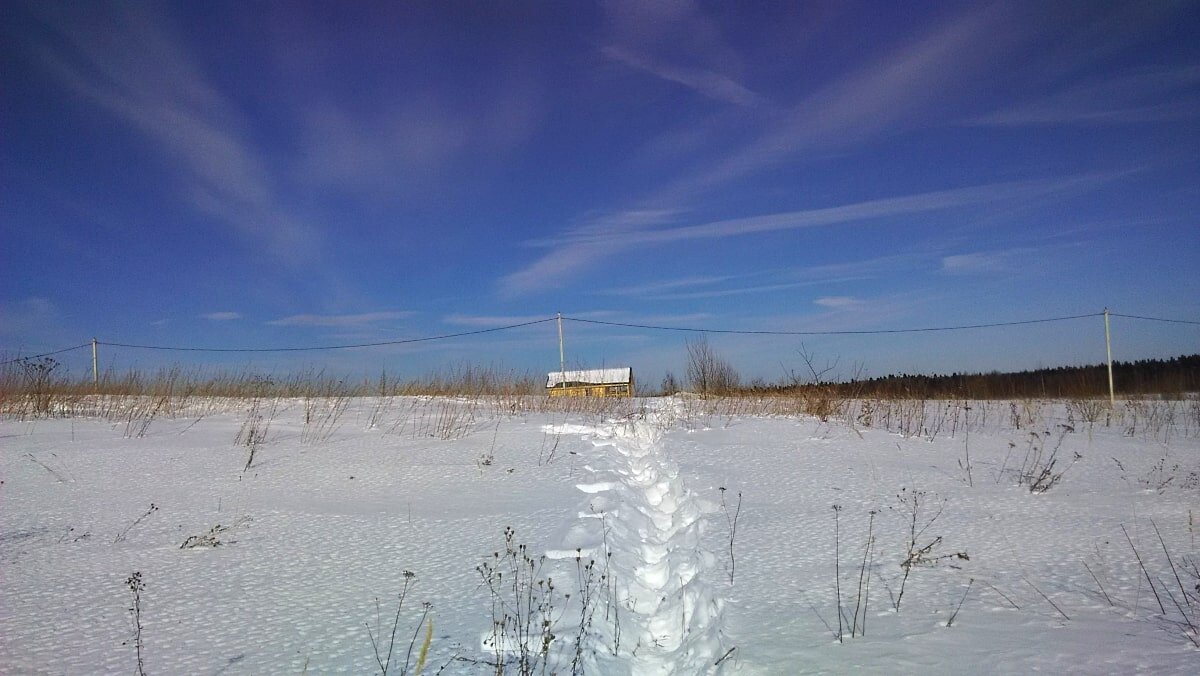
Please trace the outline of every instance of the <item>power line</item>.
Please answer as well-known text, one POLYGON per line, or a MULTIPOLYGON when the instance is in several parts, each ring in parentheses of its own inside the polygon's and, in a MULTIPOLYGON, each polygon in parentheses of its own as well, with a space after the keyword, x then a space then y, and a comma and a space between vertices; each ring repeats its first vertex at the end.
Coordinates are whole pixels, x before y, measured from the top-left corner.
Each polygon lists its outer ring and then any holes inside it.
POLYGON ((563 319, 577 322, 631 328, 667 331, 748 335, 785 335, 806 336, 829 335, 861 335, 892 334, 949 331, 1024 325, 1064 321, 1103 316, 1103 312, 1078 315, 1017 321, 953 326, 900 329, 804 331, 712 329, 658 326, 577 318, 564 316, 563 319))
POLYGON ((97 341, 98 345, 126 348, 171 351, 230 353, 259 353, 284 352, 322 351, 387 346, 441 340, 501 331, 554 321, 554 317, 515 324, 471 331, 408 339, 367 343, 323 346, 270 348, 213 348, 166 346, 132 344, 97 341))
POLYGON ((1110 316, 1142 320, 1152 321, 1193 325, 1200 325, 1200 321, 1195 321, 1174 319, 1150 317, 1145 316, 1129 315, 1109 312, 1110 316))
POLYGON ((91 342, 71 347, 35 355, 2 361, 0 361, 0 365, 5 365, 49 356, 89 347, 91 346, 91 342))
MULTIPOLYGON (((965 330, 1026 325, 1066 321, 1103 316, 1104 312, 1017 321, 934 327, 899 329, 802 331, 764 330, 749 330, 677 327, 610 321, 563 316, 562 319, 580 323, 660 331, 747 335, 813 336, 898 334, 965 330)), ((266 353, 320 351, 377 347, 435 341, 503 331, 556 321, 555 316, 542 319, 477 330, 407 339, 366 343, 323 346, 267 348, 214 348, 150 345, 96 341, 96 345, 134 349, 189 352, 228 353, 266 353)), ((90 347, 92 342, 30 356, 0 361, 0 366, 54 355, 90 347)), ((1152 317, 1109 312, 1110 316, 1139 320, 1191 325, 1200 325, 1199 321, 1152 317)))

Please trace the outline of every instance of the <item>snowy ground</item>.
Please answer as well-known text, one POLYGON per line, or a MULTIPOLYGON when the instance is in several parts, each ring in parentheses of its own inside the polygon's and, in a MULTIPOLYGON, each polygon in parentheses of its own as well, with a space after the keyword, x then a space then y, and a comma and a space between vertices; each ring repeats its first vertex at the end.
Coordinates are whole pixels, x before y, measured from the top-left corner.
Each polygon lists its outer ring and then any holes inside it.
POLYGON ((0 421, 0 673, 137 673, 137 639, 128 577, 139 571, 144 669, 150 674, 378 673, 371 635, 387 640, 406 578, 411 585, 399 620, 391 673, 413 672, 428 624, 417 630, 425 601, 434 627, 425 673, 492 673, 491 662, 520 660, 520 640, 495 636, 494 615, 510 607, 513 577, 506 572, 494 598, 478 566, 506 569, 505 528, 512 528, 515 553, 532 558, 531 596, 552 606, 551 668, 569 672, 578 645, 582 670, 601 674, 798 673, 1019 673, 1066 670, 1087 673, 1198 673, 1200 662, 1193 625, 1199 622, 1200 419, 1195 401, 1125 405, 1110 425, 1087 423, 1065 404, 1018 402, 928 403, 918 415, 911 407, 853 411, 837 420, 769 415, 742 405, 722 413, 695 399, 646 400, 621 413, 530 412, 460 400, 361 399, 308 406, 303 402, 197 404, 132 423, 114 416, 0 421), (1040 449, 1043 465, 1055 448, 1060 481, 1035 494, 1017 480, 1040 449), (219 546, 180 548, 186 540, 216 528, 219 546), (544 601, 536 582, 552 579, 558 595, 544 601), (259 424, 251 466, 248 422, 259 424), (910 548, 915 493, 918 537, 910 548))

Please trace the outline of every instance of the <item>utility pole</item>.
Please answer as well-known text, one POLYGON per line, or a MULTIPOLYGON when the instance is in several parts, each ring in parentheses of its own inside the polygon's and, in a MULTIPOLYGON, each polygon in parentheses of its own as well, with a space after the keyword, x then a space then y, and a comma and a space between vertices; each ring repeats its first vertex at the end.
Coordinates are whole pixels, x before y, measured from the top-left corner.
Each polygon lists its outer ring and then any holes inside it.
POLYGON ((1104 308, 1104 313, 1105 332, 1107 359, 1107 369, 1110 398, 1110 408, 1115 410, 1115 396, 1113 372, 1111 343, 1110 324, 1109 317, 1110 313, 1108 308, 1104 308))
POLYGON ((565 374, 565 356, 563 334, 562 317, 561 313, 557 313, 557 321, 560 355, 560 387, 566 387, 565 374))
POLYGON ((92 353, 93 386, 98 386, 98 360, 97 341, 94 336, 91 342, 92 353))

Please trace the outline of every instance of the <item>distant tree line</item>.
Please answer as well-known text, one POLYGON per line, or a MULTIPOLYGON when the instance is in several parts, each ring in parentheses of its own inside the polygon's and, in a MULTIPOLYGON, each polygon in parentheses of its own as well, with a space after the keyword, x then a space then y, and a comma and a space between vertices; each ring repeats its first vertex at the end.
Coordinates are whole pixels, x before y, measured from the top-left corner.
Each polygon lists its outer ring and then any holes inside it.
MULTIPOLYGON (((1017 372, 955 373, 948 375, 895 374, 881 377, 837 382, 822 382, 818 381, 754 387, 757 391, 765 390, 780 393, 802 391, 807 388, 822 388, 846 397, 894 397, 995 399, 1040 397, 1055 398, 1095 397, 1108 395, 1107 367, 1103 364, 1082 366, 1066 366, 1017 372)), ((1200 353, 1168 359, 1150 359, 1127 362, 1113 361, 1115 392, 1120 395, 1164 394, 1174 395, 1200 392, 1200 353)))

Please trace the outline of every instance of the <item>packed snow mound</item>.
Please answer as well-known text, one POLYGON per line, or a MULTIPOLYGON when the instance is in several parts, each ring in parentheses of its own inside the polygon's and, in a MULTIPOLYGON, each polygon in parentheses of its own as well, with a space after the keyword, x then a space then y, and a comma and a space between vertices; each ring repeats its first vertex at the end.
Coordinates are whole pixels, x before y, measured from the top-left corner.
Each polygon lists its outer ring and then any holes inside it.
POLYGON ((724 651, 721 618, 724 601, 704 577, 714 563, 714 557, 702 547, 706 515, 692 492, 687 488, 664 443, 664 417, 654 411, 644 417, 616 422, 589 429, 575 429, 576 433, 591 439, 594 449, 588 462, 593 481, 576 486, 591 497, 582 513, 584 530, 571 532, 589 552, 603 552, 617 598, 621 623, 600 638, 609 650, 598 650, 587 660, 592 673, 628 673, 640 676, 708 673, 724 651))

